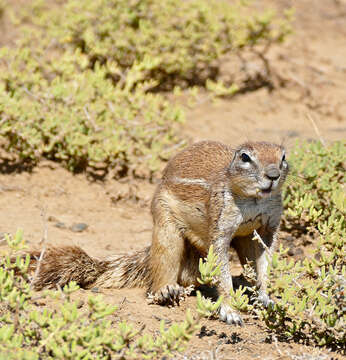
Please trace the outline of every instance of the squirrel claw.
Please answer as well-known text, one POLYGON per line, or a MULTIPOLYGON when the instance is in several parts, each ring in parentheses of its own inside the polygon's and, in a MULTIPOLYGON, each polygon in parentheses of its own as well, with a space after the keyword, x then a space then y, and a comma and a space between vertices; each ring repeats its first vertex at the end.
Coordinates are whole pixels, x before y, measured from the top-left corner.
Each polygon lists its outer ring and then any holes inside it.
POLYGON ((270 299, 267 293, 263 291, 259 291, 259 293, 257 299, 260 304, 261 304, 266 308, 270 307, 274 307, 274 301, 270 299))
POLYGON ((232 324, 236 325, 243 326, 243 321, 240 315, 229 307, 228 305, 222 304, 220 308, 219 315, 220 319, 230 325, 232 324))
POLYGON ((179 305, 180 301, 184 299, 191 291, 191 289, 187 288, 185 288, 177 284, 170 284, 162 287, 156 292, 153 294, 148 294, 149 301, 156 304, 172 306, 179 305))
POLYGON ((160 303, 163 305, 179 305, 180 300, 180 296, 184 294, 184 288, 176 284, 177 285, 167 285, 160 289, 158 292, 159 296, 161 293, 161 299, 160 303))

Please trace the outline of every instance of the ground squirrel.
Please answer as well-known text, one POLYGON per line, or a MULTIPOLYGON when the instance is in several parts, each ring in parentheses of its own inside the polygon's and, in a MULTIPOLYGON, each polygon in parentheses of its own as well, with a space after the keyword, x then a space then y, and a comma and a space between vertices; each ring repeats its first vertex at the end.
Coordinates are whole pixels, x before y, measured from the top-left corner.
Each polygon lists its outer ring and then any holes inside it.
MULTIPOLYGON (((281 189, 288 172, 288 165, 285 159, 285 152, 282 146, 265 142, 247 142, 235 149, 221 143, 212 141, 203 141, 192 145, 180 152, 169 161, 154 195, 151 206, 153 221, 152 245, 133 254, 118 255, 102 260, 91 258, 83 250, 76 246, 50 247, 45 252, 34 280, 35 288, 62 286, 74 279, 82 288, 99 287, 144 287, 151 293, 156 294, 159 303, 164 304, 174 303, 189 285, 197 285, 199 258, 206 256, 211 243, 221 266, 218 291, 225 299, 219 310, 220 319, 228 323, 242 324, 241 318, 228 304, 227 298, 233 285, 229 261, 229 250, 231 245, 235 249, 243 266, 248 261, 253 264, 257 275, 257 283, 260 301, 265 305, 270 301, 266 293, 266 273, 268 258, 265 248, 273 249, 282 211, 281 189), (255 229, 265 244, 252 240, 255 229)), ((32 267, 41 252, 32 251, 32 267)))

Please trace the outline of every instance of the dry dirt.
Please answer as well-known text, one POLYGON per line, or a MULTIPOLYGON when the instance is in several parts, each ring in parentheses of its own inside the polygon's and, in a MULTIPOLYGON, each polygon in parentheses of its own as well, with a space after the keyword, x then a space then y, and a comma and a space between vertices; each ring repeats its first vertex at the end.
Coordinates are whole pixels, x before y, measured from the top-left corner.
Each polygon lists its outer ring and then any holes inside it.
MULTIPOLYGON (((247 139, 284 142, 289 149, 296 139, 316 139, 321 137, 326 141, 346 139, 346 0, 324 0, 277 1, 263 0, 254 2, 259 8, 269 5, 275 6, 280 9, 294 5, 296 9, 295 32, 282 47, 272 49, 269 56, 273 68, 286 82, 286 86, 270 91, 265 88, 214 103, 201 95, 196 106, 188 110, 186 123, 181 130, 193 140, 214 139, 235 145, 247 139)), ((44 229, 48 230, 48 241, 55 244, 78 244, 89 253, 99 257, 139 249, 150 243, 152 225, 149 208, 150 199, 156 185, 140 182, 123 184, 110 180, 103 182, 93 182, 84 175, 73 175, 56 164, 48 161, 42 163, 31 172, 0 173, 0 206, 3 210, 0 214, 0 233, 14 233, 17 228, 22 228, 29 245, 35 245, 43 238, 44 229), (136 193, 140 201, 115 201, 130 191, 136 193), (71 231, 70 227, 78 222, 88 224, 87 229, 79 233, 71 231)), ((342 359, 341 355, 301 344, 271 341, 263 325, 257 320, 247 315, 244 328, 228 326, 214 320, 204 320, 202 331, 193 338, 185 354, 187 359, 342 359)), ((140 289, 102 291, 109 302, 121 304, 117 315, 119 319, 131 321, 139 326, 146 324, 146 330, 155 334, 163 318, 167 323, 183 320, 186 309, 195 307, 195 297, 190 297, 179 307, 171 309, 154 305, 147 305, 144 290, 140 289)), ((86 298, 90 291, 80 290, 78 297, 86 298)), ((241 268, 236 264, 232 270, 239 274, 241 268)))

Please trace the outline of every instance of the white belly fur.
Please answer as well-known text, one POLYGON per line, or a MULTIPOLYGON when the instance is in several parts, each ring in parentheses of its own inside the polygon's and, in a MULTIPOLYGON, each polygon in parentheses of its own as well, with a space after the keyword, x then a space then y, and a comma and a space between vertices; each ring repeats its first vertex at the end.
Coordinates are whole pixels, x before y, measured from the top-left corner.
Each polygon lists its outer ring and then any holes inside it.
POLYGON ((265 199, 257 200, 251 199, 237 202, 238 210, 239 208, 242 218, 242 222, 235 234, 235 236, 246 236, 251 234, 260 227, 268 222, 271 213, 275 207, 274 204, 278 200, 274 198, 267 198, 265 199))

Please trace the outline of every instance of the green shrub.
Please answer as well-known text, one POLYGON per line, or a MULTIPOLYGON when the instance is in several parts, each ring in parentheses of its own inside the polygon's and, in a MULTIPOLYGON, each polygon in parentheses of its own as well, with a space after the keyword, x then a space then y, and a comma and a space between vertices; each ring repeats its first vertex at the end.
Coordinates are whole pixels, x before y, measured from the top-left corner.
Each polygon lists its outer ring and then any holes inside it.
POLYGON ((61 291, 45 291, 38 293, 31 290, 30 282, 32 278, 27 273, 29 261, 28 255, 25 259, 18 255, 14 263, 9 260, 14 257, 14 253, 23 248, 22 232, 18 232, 14 238, 7 237, 8 243, 12 249, 11 253, 0 258, 0 359, 17 359, 21 360, 38 359, 74 359, 151 358, 169 356, 184 349, 186 344, 198 327, 199 317, 195 318, 187 311, 186 320, 179 324, 175 323, 166 329, 164 322, 161 322, 159 335, 154 337, 149 334, 143 334, 141 329, 136 329, 133 325, 126 322, 117 322, 113 316, 117 306, 106 304, 101 297, 89 296, 85 307, 78 301, 74 301, 70 295, 79 288, 72 282, 61 291), (49 306, 39 307, 35 305, 39 301, 49 302, 49 306))
POLYGON ((236 54, 240 49, 251 48, 256 45, 268 46, 272 43, 283 41, 290 30, 287 20, 275 18, 274 13, 269 11, 257 13, 244 2, 234 1, 232 6, 228 1, 218 0, 167 0, 163 2, 158 0, 88 0, 81 2, 77 0, 67 0, 57 7, 52 7, 39 0, 34 7, 35 13, 34 22, 45 30, 65 48, 79 49, 87 55, 89 67, 93 68, 96 62, 104 64, 117 64, 117 70, 108 67, 110 76, 116 81, 121 80, 127 70, 136 62, 141 62, 145 59, 150 59, 151 67, 146 69, 146 78, 155 79, 158 88, 168 88, 175 84, 181 85, 198 84, 204 85, 207 79, 216 79, 219 70, 221 57, 226 54, 236 54), (246 13, 252 13, 251 17, 246 13))
POLYGON ((290 178, 284 192, 284 204, 287 209, 284 220, 287 230, 296 231, 298 236, 302 233, 308 233, 313 234, 319 222, 325 223, 332 216, 338 214, 339 217, 346 205, 346 200, 344 190, 344 186, 346 179, 345 166, 346 142, 335 142, 328 147, 323 146, 320 142, 306 143, 298 143, 290 155, 290 162, 292 166, 290 178))
MULTIPOLYGON (((209 249, 207 257, 199 260, 199 271, 202 277, 197 279, 200 284, 210 286, 217 285, 218 281, 218 277, 220 274, 220 264, 217 264, 217 256, 214 252, 212 244, 209 249)), ((249 297, 244 293, 250 289, 241 286, 236 290, 230 290, 230 298, 227 300, 231 308, 243 312, 249 312, 254 308, 249 303, 249 297)), ((197 293, 197 311, 200 316, 211 318, 217 316, 218 310, 224 298, 220 296, 215 303, 210 299, 204 298, 198 290, 197 293)), ((253 286, 250 291, 256 291, 253 286)))
POLYGON ((177 134, 175 125, 183 120, 183 115, 180 109, 169 104, 162 96, 145 93, 145 82, 130 91, 128 87, 141 71, 142 64, 136 63, 128 72, 123 84, 113 85, 110 79, 106 79, 106 69, 99 64, 92 70, 86 68, 87 57, 78 51, 74 53, 66 52, 59 57, 41 65, 41 49, 30 49, 25 47, 13 50, 4 48, 0 53, 0 68, 2 72, 0 79, 0 134, 4 140, 3 146, 9 152, 19 155, 22 159, 36 162, 43 157, 63 162, 72 170, 84 170, 90 168, 113 172, 115 177, 129 175, 150 177, 160 166, 160 162, 171 154, 170 147, 176 147, 182 140, 177 134))

